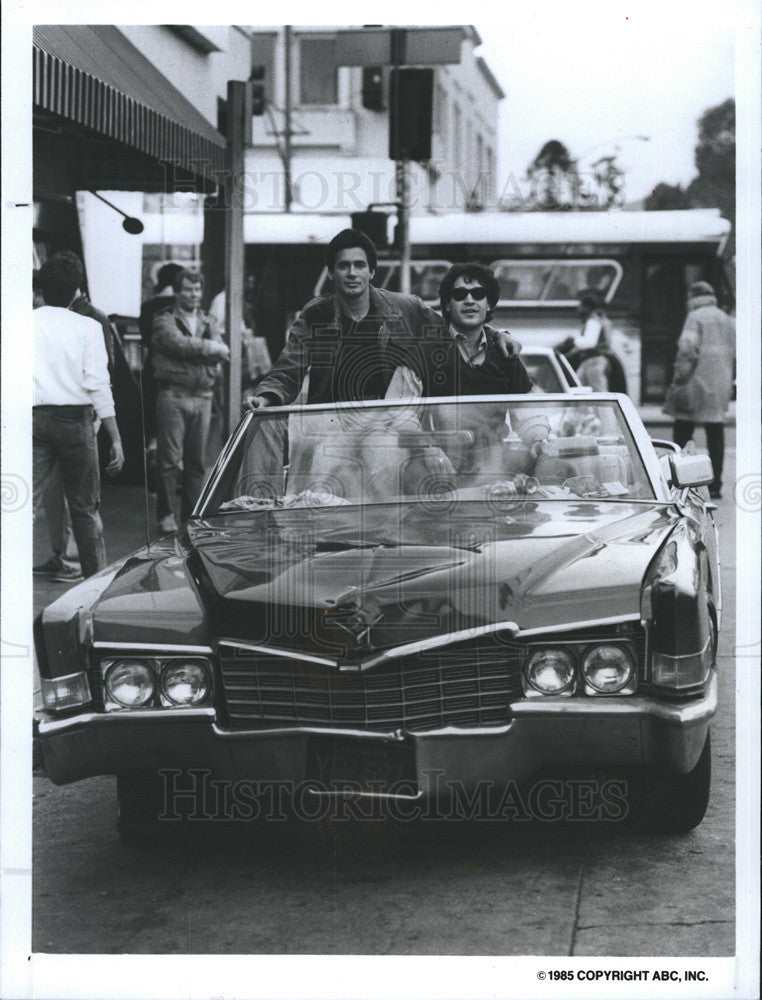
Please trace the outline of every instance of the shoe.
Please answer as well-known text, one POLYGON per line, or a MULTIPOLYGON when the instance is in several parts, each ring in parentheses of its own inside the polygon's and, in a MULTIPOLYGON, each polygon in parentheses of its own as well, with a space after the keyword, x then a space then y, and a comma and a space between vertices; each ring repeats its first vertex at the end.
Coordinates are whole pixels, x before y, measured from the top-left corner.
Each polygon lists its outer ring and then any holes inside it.
POLYGON ((33 575, 45 575, 50 576, 60 569, 62 562, 61 557, 55 554, 54 554, 43 563, 33 567, 33 575))
POLYGON ((52 580, 56 582, 71 583, 79 582, 83 580, 83 576, 80 564, 61 560, 60 566, 57 571, 53 573, 52 580))
POLYGON ((169 514, 159 520, 159 526, 161 531, 166 534, 176 533, 178 530, 178 526, 175 518, 173 514, 169 514))
POLYGON ((722 494, 721 493, 721 489, 718 487, 709 487, 709 493, 710 499, 721 499, 722 494))

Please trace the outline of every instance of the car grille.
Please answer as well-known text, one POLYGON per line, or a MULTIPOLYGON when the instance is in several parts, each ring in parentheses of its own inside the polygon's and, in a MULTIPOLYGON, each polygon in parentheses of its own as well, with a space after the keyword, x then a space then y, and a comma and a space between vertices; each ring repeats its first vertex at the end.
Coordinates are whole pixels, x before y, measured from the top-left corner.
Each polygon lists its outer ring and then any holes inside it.
POLYGON ((410 731, 424 731, 445 726, 503 725, 509 720, 509 704, 521 695, 521 649, 492 635, 476 641, 416 653, 389 660, 366 671, 341 671, 337 668, 249 650, 224 643, 219 646, 224 697, 229 720, 232 728, 308 726, 355 729, 387 732, 400 728, 410 731))

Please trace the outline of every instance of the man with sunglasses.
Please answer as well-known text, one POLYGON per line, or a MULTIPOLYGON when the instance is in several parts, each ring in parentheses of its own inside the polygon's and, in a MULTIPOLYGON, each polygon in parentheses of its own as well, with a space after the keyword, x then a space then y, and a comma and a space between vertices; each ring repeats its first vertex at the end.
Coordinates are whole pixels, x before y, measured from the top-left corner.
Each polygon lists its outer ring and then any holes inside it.
POLYGON ((503 352, 500 342, 507 335, 487 325, 499 297, 499 285, 491 269, 475 262, 457 264, 450 268, 440 284, 440 306, 444 323, 408 348, 409 362, 397 368, 387 391, 387 398, 406 396, 447 396, 525 393, 532 391, 533 384, 518 354, 503 352))

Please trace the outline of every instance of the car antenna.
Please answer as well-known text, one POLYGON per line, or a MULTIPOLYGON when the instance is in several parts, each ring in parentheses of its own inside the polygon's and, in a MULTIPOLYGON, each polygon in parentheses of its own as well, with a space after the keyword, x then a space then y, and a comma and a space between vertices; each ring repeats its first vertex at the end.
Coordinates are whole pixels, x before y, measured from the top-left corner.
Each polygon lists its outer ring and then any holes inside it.
POLYGON ((143 371, 144 359, 141 352, 140 365, 138 371, 139 393, 140 397, 141 431, 143 467, 144 484, 143 482, 144 498, 145 528, 146 546, 147 554, 150 554, 151 541, 150 536, 150 524, 148 478, 147 445, 145 407, 143 380, 143 371))

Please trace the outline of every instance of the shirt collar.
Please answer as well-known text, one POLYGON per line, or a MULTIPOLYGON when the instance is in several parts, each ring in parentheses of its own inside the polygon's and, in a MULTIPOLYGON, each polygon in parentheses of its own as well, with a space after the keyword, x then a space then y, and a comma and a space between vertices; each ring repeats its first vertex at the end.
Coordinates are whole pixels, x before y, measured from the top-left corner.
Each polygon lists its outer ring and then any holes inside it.
POLYGON ((476 350, 472 351, 470 346, 467 341, 464 334, 455 332, 450 325, 450 332, 457 344, 464 361, 468 364, 473 365, 479 365, 483 364, 486 357, 487 343, 486 328, 482 327, 477 345, 476 350))

